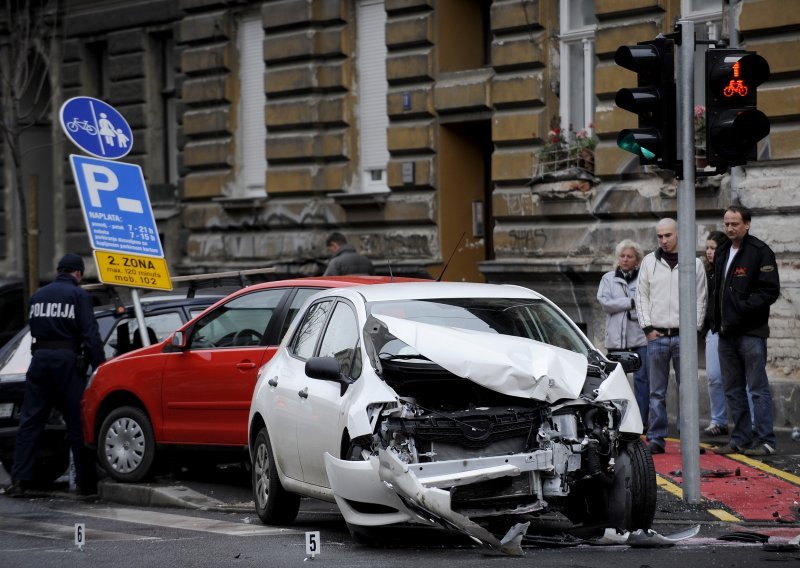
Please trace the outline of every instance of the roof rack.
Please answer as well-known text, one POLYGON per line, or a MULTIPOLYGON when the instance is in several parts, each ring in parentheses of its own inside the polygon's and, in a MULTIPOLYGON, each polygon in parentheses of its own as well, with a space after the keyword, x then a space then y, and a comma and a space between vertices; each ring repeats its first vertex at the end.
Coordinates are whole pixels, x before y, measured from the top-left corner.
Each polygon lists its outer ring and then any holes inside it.
MULTIPOLYGON (((262 268, 200 274, 172 277, 171 282, 175 285, 187 283, 186 298, 194 298, 198 290, 226 286, 237 286, 242 288, 254 283, 252 276, 258 275, 273 274, 278 271, 275 267, 262 268)), ((100 282, 81 285, 85 290, 96 293, 100 292, 108 295, 108 300, 121 312, 125 312, 124 303, 121 299, 117 288, 119 285, 100 282)), ((126 286, 122 288, 130 288, 126 286)))

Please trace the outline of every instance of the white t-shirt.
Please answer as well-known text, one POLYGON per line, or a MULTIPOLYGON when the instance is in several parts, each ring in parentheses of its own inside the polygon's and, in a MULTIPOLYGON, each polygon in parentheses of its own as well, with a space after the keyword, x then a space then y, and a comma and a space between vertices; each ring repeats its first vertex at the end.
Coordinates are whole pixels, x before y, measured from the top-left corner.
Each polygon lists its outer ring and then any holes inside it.
POLYGON ((725 270, 725 277, 727 277, 727 274, 731 265, 732 261, 738 252, 739 249, 732 246, 731 246, 729 253, 725 270))

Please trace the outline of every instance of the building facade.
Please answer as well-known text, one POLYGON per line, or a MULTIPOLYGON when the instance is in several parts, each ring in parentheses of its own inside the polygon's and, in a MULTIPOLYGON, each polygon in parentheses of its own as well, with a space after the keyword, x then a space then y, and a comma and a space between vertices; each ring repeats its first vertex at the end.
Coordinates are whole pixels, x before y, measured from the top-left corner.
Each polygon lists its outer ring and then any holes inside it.
MULTIPOLYGON (((635 125, 635 116, 614 106, 615 91, 636 82, 634 75, 613 63, 615 48, 672 32, 679 18, 695 20, 698 38, 734 39, 768 59, 773 76, 759 90, 759 107, 771 118, 772 134, 758 145, 758 160, 730 174, 697 179, 697 252, 701 255, 707 232, 720 228, 723 208, 737 201, 755 210, 752 232, 769 243, 779 257, 783 291, 771 317, 770 374, 774 379, 800 385, 800 234, 796 227, 800 157, 800 16, 777 0, 191 0, 62 0, 43 86, 53 104, 26 134, 23 179, 38 189, 37 224, 39 269, 46 275, 64 251, 91 252, 66 155, 75 151, 60 131, 57 112, 62 102, 78 94, 99 97, 122 111, 134 130, 133 150, 126 160, 143 166, 170 270, 175 275, 274 265, 283 276, 320 273, 324 266, 324 235, 336 229, 372 259, 380 273, 439 276, 445 279, 513 283, 535 288, 557 301, 600 345, 604 319, 595 298, 600 276, 611 267, 615 243, 631 237, 650 250, 655 247, 654 227, 658 218, 677 215, 677 182, 670 173, 639 167, 637 159, 615 147, 618 130, 635 125)), ((1 272, 21 273, 18 210, 8 149, 4 144, 1 272)), ((696 100, 702 102, 703 53, 698 49, 696 100)))

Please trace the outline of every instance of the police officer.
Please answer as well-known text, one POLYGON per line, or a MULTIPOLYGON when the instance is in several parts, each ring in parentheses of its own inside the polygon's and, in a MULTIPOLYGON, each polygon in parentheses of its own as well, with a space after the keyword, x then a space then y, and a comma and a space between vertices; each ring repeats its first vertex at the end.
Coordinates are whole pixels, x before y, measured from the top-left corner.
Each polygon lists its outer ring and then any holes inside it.
POLYGON ((33 293, 30 303, 29 322, 33 339, 31 363, 27 372, 24 396, 16 440, 15 458, 11 473, 12 484, 6 490, 6 496, 22 496, 32 479, 39 440, 52 407, 60 410, 66 423, 68 440, 74 460, 78 490, 85 495, 96 493, 96 477, 92 454, 85 448, 80 416, 80 405, 86 382, 86 370, 83 353, 93 368, 106 361, 89 293, 79 287, 84 271, 83 258, 75 254, 65 254, 58 264, 56 280, 33 293))

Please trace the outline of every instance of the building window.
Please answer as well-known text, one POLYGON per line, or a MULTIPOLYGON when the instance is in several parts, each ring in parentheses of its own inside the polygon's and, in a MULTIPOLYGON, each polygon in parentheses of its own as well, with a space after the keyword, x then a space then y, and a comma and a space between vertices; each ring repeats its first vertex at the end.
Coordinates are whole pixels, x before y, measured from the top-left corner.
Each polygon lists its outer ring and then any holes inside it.
POLYGON ((594 40, 596 28, 595 5, 594 0, 560 0, 560 49, 561 59, 560 82, 560 110, 562 130, 566 132, 570 130, 578 131, 585 129, 591 134, 593 127, 595 105, 594 80, 594 40))
POLYGON ((161 97, 163 112, 163 126, 165 135, 164 152, 166 183, 176 186, 178 182, 178 160, 177 113, 176 68, 174 41, 171 36, 165 36, 161 42, 162 74, 161 87, 161 97))
POLYGON ((357 52, 360 140, 360 189, 364 192, 388 191, 386 172, 389 155, 387 144, 387 136, 388 122, 386 64, 387 52, 385 37, 386 14, 382 0, 361 0, 358 5, 357 18, 358 25, 357 52))
MULTIPOLYGON (((721 38, 722 24, 722 3, 718 0, 682 0, 681 4, 682 18, 695 22, 695 34, 696 40, 717 40, 721 38)), ((700 45, 695 50, 695 67, 694 71, 695 99, 696 104, 701 104, 705 99, 705 53, 708 47, 700 45)))
POLYGON ((263 53, 264 30, 260 14, 244 16, 240 21, 239 30, 239 47, 240 65, 239 69, 240 95, 238 110, 237 146, 236 197, 264 196, 267 164, 266 159, 266 132, 265 113, 266 98, 264 86, 265 67, 263 53))
POLYGON ((146 168, 151 196, 153 203, 170 203, 175 200, 178 181, 178 147, 177 128, 174 42, 170 32, 157 31, 152 34, 148 51, 149 57, 148 74, 151 78, 148 82, 148 126, 144 134, 148 148, 153 148, 147 160, 146 168))
POLYGON ((109 90, 108 67, 108 50, 106 41, 93 41, 85 43, 83 54, 84 64, 82 70, 82 74, 83 94, 106 101, 108 100, 109 90))

